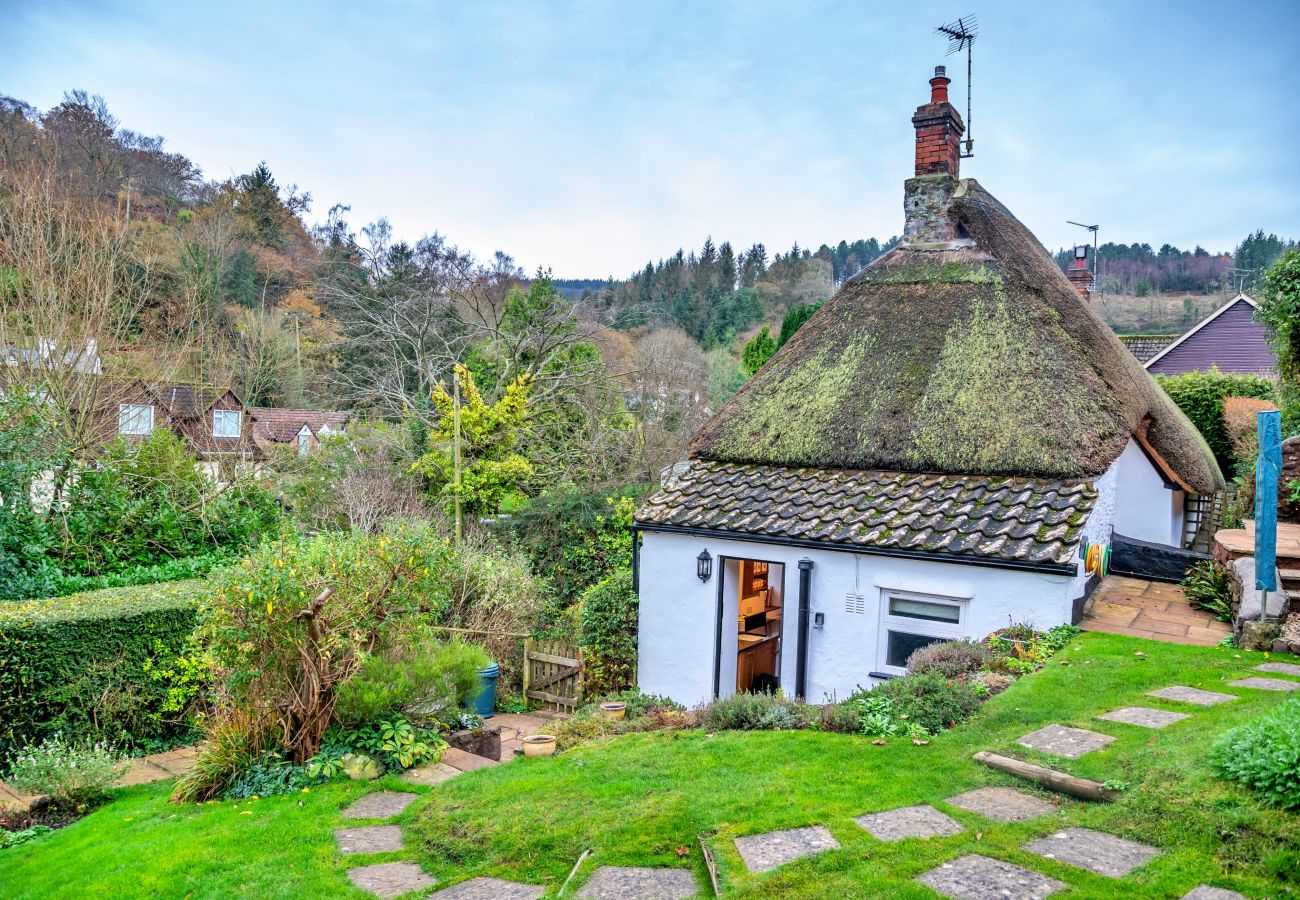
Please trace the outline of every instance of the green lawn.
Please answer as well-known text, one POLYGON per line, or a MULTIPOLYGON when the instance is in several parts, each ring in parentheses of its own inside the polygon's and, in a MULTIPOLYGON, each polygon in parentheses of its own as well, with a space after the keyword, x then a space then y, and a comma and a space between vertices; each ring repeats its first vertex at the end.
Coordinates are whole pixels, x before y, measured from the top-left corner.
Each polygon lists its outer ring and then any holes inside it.
MULTIPOLYGON (((578 880, 600 865, 686 865, 708 884, 697 836, 704 834, 717 855, 726 896, 839 897, 935 897, 910 879, 948 859, 975 851, 1027 866, 1071 884, 1070 897, 1178 897, 1203 881, 1256 897, 1277 896, 1300 885, 1300 818, 1259 805, 1247 792, 1215 779, 1203 759, 1219 733, 1284 701, 1279 694, 1223 687, 1265 657, 1231 650, 1172 646, 1106 635, 1085 635, 1039 672, 988 703, 975 719, 920 747, 900 738, 878 747, 865 738, 810 732, 630 735, 597 742, 551 759, 519 762, 463 776, 434 789, 404 814, 408 849, 442 883, 488 874, 558 887, 584 848, 594 849, 578 880), (1000 750, 1098 780, 1125 781, 1131 786, 1113 804, 1087 804, 1061 798, 1057 816, 1004 826, 943 805, 943 798, 980 785, 1014 782, 969 760, 980 749, 1000 750), (1156 845, 1164 855, 1117 882, 1025 853, 1022 844, 1067 825, 1095 828, 1156 845), (827 825, 843 847, 757 877, 746 872, 730 840, 736 836, 811 824, 827 825), (854 815, 922 802, 935 803, 967 827, 964 833, 930 841, 879 842, 851 822, 854 815), (1071 763, 1039 756, 1015 746, 1014 738, 1052 721, 1118 735, 1110 746, 1071 763), (1093 719, 1096 713, 1135 704, 1192 712, 1193 718, 1157 732, 1093 719), (1143 697, 1145 691, 1178 683, 1239 694, 1238 701, 1205 710, 1143 697)), ((189 807, 168 805, 164 788, 137 789, 72 827, 0 854, 0 895, 7 897, 164 896, 354 896, 329 832, 342 824, 339 811, 366 786, 330 785, 296 797, 189 807)))

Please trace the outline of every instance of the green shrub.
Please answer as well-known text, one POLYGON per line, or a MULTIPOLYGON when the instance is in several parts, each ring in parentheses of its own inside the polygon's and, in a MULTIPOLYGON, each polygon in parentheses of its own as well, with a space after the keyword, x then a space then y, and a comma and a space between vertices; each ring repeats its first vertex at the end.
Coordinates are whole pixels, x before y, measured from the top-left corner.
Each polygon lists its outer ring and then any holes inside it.
POLYGON ((833 705, 833 711, 822 718, 824 729, 848 733, 858 733, 874 737, 890 737, 904 735, 919 737, 927 736, 929 732, 917 723, 910 722, 899 713, 893 700, 876 690, 860 688, 844 701, 833 705))
POLYGON ((307 763, 307 772, 317 771, 322 757, 329 759, 342 757, 346 753, 362 753, 377 760, 390 772, 399 772, 424 763, 436 762, 448 745, 439 735, 436 727, 416 723, 402 715, 394 714, 383 717, 358 728, 347 729, 336 726, 328 732, 322 744, 320 755, 307 763))
POLYGON ((480 692, 481 681, 478 671, 490 662, 488 654, 479 646, 458 640, 443 643, 417 634, 409 640, 399 640, 397 645, 366 657, 356 675, 341 685, 337 692, 335 719, 344 726, 357 726, 380 718, 391 713, 436 713, 445 720, 452 718, 480 692))
POLYGON ((891 701, 891 713, 903 722, 914 723, 930 734, 936 734, 963 721, 979 709, 981 701, 975 690, 960 681, 945 678, 935 671, 888 680, 873 689, 872 694, 891 701))
POLYGON ((268 752, 249 764, 235 777, 222 795, 226 799, 243 799, 251 797, 264 797, 294 793, 318 780, 309 776, 306 767, 287 761, 278 752, 268 752))
POLYGON ((816 707, 794 701, 777 694, 740 692, 714 701, 700 708, 698 714, 700 726, 710 730, 793 730, 809 728, 819 723, 821 714, 816 707))
POLYGON ((230 557, 223 553, 214 552, 168 560, 154 564, 136 566, 106 575, 91 576, 75 575, 60 575, 53 579, 44 597, 52 597, 118 587, 125 587, 194 579, 206 576, 215 567, 229 561, 230 557))
POLYGON ((1232 443, 1224 420, 1224 398, 1229 397, 1249 397, 1277 402, 1277 388, 1273 381, 1262 376, 1239 374, 1224 374, 1213 368, 1209 372, 1196 371, 1173 376, 1157 375, 1156 380, 1203 435, 1223 471, 1231 476, 1234 463, 1232 443))
POLYGON ((633 588, 631 570, 621 570, 584 591, 580 599, 581 615, 579 641, 584 653, 585 669, 585 686, 594 696, 623 690, 635 683, 637 660, 637 630, 638 598, 633 588))
POLYGON ((1242 784, 1259 793, 1267 802, 1288 810, 1300 810, 1300 698, 1293 698, 1254 721, 1237 727, 1224 734, 1214 745, 1211 752, 1211 763, 1222 776, 1242 784))
POLYGON ((976 672, 982 667, 988 656, 988 647, 977 641, 956 640, 929 644, 916 651, 907 659, 907 669, 910 675, 933 671, 947 678, 958 678, 976 672))
POLYGON ((1191 606, 1209 612, 1220 621, 1227 622, 1232 621, 1232 576, 1228 568, 1213 560, 1203 560, 1193 565, 1188 571, 1182 585, 1185 594, 1191 606))
POLYGON ((121 754, 107 744, 81 745, 67 742, 59 734, 44 738, 40 744, 27 747, 16 754, 11 764, 9 781, 22 792, 48 795, 54 803, 65 809, 76 810, 104 796, 117 778, 125 772, 127 766, 121 754))
POLYGON ((132 745, 173 734, 178 726, 166 723, 161 714, 171 686, 151 678, 145 667, 168 664, 173 657, 186 652, 187 642, 195 629, 197 601, 205 586, 201 581, 111 589, 51 599, 0 603, 0 761, 19 747, 61 730, 68 742, 80 743, 106 739, 132 745))

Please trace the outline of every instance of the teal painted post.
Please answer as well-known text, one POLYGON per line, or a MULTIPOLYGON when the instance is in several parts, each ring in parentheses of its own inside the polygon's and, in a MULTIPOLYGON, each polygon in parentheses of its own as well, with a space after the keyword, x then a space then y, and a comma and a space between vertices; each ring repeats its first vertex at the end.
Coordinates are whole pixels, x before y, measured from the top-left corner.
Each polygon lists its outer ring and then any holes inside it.
POLYGON ((1267 607, 1267 592, 1277 590, 1276 575, 1276 546, 1278 489, 1281 465, 1280 411, 1263 411, 1257 415, 1257 428, 1259 449, 1256 470, 1255 515, 1255 556, 1256 588, 1266 593, 1261 599, 1260 621, 1264 621, 1267 607))

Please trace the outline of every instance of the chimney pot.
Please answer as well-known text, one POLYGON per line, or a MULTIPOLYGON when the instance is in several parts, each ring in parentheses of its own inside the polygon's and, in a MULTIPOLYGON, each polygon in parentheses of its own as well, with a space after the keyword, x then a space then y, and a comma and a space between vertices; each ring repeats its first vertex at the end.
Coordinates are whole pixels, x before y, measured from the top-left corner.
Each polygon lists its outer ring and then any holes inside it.
POLYGON ((948 102, 948 86, 951 80, 946 77, 946 66, 935 66, 935 75, 930 81, 932 92, 929 104, 919 106, 912 119, 916 134, 915 174, 919 176, 943 174, 959 177, 960 141, 965 128, 958 111, 948 102))

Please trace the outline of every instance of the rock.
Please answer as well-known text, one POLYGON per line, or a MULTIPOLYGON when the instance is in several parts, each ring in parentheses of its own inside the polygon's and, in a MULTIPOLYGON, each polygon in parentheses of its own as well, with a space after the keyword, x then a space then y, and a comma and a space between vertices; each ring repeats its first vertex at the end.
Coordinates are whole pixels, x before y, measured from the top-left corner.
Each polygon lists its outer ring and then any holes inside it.
MULTIPOLYGON (((1233 578, 1235 583, 1234 592, 1240 598, 1235 617, 1239 623, 1259 621, 1260 617, 1262 591, 1255 588, 1256 571, 1254 557, 1242 557, 1232 564, 1233 578)), ((1266 615, 1266 622, 1279 622, 1285 613, 1287 604, 1287 596, 1283 589, 1280 574, 1276 574, 1277 589, 1268 592, 1266 615)))
POLYGON ((383 775, 385 770, 381 762, 367 755, 349 752, 340 759, 343 772, 352 780, 359 781, 368 781, 373 780, 383 775))
POLYGON ((1289 649, 1292 654, 1300 655, 1300 640, 1292 640, 1289 644, 1289 649))
POLYGON ((1279 633, 1279 627, 1275 624, 1252 621, 1241 621, 1241 634, 1237 645, 1242 649, 1251 650, 1271 650, 1273 641, 1279 633))
POLYGON ((1286 640, 1280 637, 1273 640, 1271 650, 1274 653, 1283 653, 1290 652, 1290 643, 1286 640))

